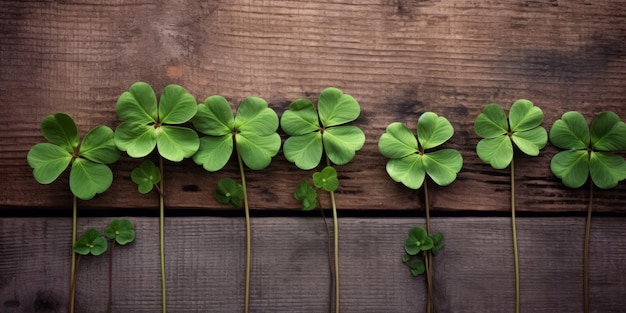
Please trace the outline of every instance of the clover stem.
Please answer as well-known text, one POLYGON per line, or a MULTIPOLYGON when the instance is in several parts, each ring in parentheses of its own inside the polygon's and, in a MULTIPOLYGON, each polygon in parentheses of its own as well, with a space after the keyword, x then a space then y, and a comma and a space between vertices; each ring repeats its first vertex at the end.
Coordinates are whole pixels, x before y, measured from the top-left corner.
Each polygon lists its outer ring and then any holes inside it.
MULTIPOLYGON (((329 192, 331 200, 332 211, 333 215, 333 223, 334 245, 334 272, 335 276, 334 280, 335 290, 335 313, 339 313, 339 301, 340 297, 339 280, 339 251, 338 247, 339 243, 338 228, 338 219, 335 199, 333 191, 329 192)), ((331 166, 330 158, 326 154, 326 162, 327 166, 331 166)))
POLYGON ((72 209, 72 235, 71 258, 71 263, 70 280, 69 311, 70 313, 74 313, 74 302, 75 294, 74 285, 76 273, 76 268, 77 264, 74 250, 74 246, 76 242, 77 226, 77 197, 73 194, 72 209))
POLYGON ((241 156, 237 149, 237 154, 239 166, 242 185, 244 196, 243 198, 245 215, 246 233, 246 256, 245 279, 245 287, 244 308, 244 312, 247 313, 249 310, 250 279, 251 265, 251 234, 250 217, 245 177, 244 168, 241 156))
POLYGON ((516 294, 516 313, 520 313, 520 288, 519 265, 519 260, 517 238, 516 229, 516 225, 515 194, 515 179, 514 160, 513 158, 510 165, 511 169, 511 214, 512 235, 513 239, 514 259, 515 276, 516 294))
POLYGON ((114 252, 115 244, 115 240, 113 240, 109 256, 109 266, 108 287, 108 298, 107 309, 107 313, 111 313, 112 311, 112 279, 114 252))
POLYGON ((338 238, 338 221, 337 214, 336 203, 334 195, 334 192, 330 192, 331 203, 332 205, 333 219, 334 229, 333 227, 334 237, 334 259, 335 277, 334 281, 335 285, 335 313, 339 313, 339 261, 338 238))
POLYGON ((166 305, 166 288, 165 265, 164 240, 164 201, 163 186, 164 184, 163 157, 159 156, 159 168, 161 179, 159 183, 159 198, 160 202, 159 213, 159 234, 160 256, 161 279, 162 299, 162 309, 163 313, 167 312, 166 305))
POLYGON ((423 184, 424 190, 425 208, 426 224, 426 228, 427 234, 431 234, 430 214, 429 197, 427 180, 425 179, 423 184))
MULTIPOLYGON (((74 299, 76 280, 76 273, 73 273, 75 274, 71 276, 70 289, 70 295, 69 312, 74 312, 74 299)), ((75 261, 75 269, 77 269, 80 261, 80 256, 79 254, 77 258, 74 254, 72 257, 75 261)))
MULTIPOLYGON (((319 197, 318 197, 316 201, 317 201, 317 207, 320 207, 320 208, 321 215, 323 220, 327 235, 327 246, 328 256, 329 264, 328 262, 330 277, 331 275, 331 280, 334 280, 334 269, 332 261, 333 259, 331 252, 331 246, 332 244, 330 236, 330 230, 328 226, 327 220, 323 210, 320 206, 319 197)), ((329 299, 332 299, 332 295, 333 293, 332 289, 333 288, 329 289, 329 299)), ((329 312, 332 312, 332 301, 329 300, 329 312)))
MULTIPOLYGON (((426 269, 427 293, 427 313, 431 313, 431 308, 434 312, 434 307, 432 291, 433 272, 432 271, 432 253, 430 250, 424 252, 425 265, 426 269)), ((426 231, 429 236, 431 232, 430 215, 429 195, 428 188, 427 179, 425 179, 423 184, 424 190, 425 207, 426 225, 426 231)))
POLYGON ((432 275, 431 271, 432 267, 431 268, 432 262, 432 253, 429 251, 424 251, 424 261, 426 270, 427 290, 427 308, 426 312, 431 313, 433 309, 434 311, 434 306, 432 300, 432 290, 431 286, 432 275))
POLYGON ((584 246, 583 257, 583 309, 584 313, 589 313, 589 248, 590 238, 591 222, 592 214, 593 192, 593 183, 589 181, 589 200, 587 214, 585 230, 584 246))

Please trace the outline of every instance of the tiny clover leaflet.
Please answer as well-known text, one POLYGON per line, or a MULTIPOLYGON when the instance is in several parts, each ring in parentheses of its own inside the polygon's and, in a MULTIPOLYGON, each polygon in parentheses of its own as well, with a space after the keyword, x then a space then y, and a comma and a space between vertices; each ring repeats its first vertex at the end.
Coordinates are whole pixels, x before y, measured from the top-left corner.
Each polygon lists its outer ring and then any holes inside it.
POLYGON ((479 157, 483 162, 488 163, 495 169, 502 169, 507 167, 511 163, 513 156, 513 142, 524 153, 531 156, 537 156, 539 152, 547 144, 547 131, 541 126, 544 116, 542 110, 538 107, 534 106, 532 102, 528 100, 521 99, 514 102, 510 109, 508 121, 504 110, 497 104, 493 103, 487 105, 475 120, 474 128, 477 134, 484 139, 479 141, 476 150, 479 157))
POLYGON ((232 154, 235 146, 244 163, 253 170, 263 169, 269 165, 272 158, 278 153, 281 143, 281 139, 277 132, 279 122, 278 117, 274 110, 270 108, 265 100, 257 97, 248 97, 241 102, 234 117, 229 103, 224 97, 215 95, 207 98, 202 104, 198 105, 198 111, 192 122, 195 128, 200 132, 206 135, 200 139, 200 147, 198 151, 193 157, 194 162, 208 171, 217 171, 225 166, 232 154))
POLYGON ((420 258, 404 254, 403 256, 402 254, 402 262, 409 266, 411 274, 416 277, 424 273, 425 271, 425 266, 424 262, 420 258))
POLYGON ((405 240, 405 250, 407 254, 413 256, 417 254, 422 251, 426 251, 432 249, 434 245, 433 238, 427 234, 426 230, 422 227, 416 226, 410 230, 408 235, 405 240))
POLYGON ((58 113, 44 118, 41 125, 42 135, 50 142, 36 144, 30 150, 27 156, 28 165, 33 169, 33 176, 40 184, 48 184, 56 180, 67 167, 71 165, 69 183, 71 192, 80 199, 87 200, 107 190, 111 185, 113 178, 112 172, 106 164, 114 163, 119 159, 120 153, 115 145, 113 132, 109 127, 101 125, 94 128, 85 135, 84 139, 80 142, 76 125, 69 115, 62 113, 58 113))
POLYGON ((313 180, 314 184, 317 188, 321 188, 329 192, 334 192, 338 187, 338 182, 337 173, 335 169, 330 166, 326 166, 321 172, 317 172, 313 174, 313 180))
POLYGON ((456 179, 458 173, 462 167, 463 160, 461 154, 455 149, 445 149, 434 151, 428 149, 436 148, 446 142, 454 134, 454 129, 447 119, 431 112, 426 112, 419 117, 417 124, 417 139, 404 124, 397 122, 391 123, 379 140, 378 146, 381 153, 390 159, 386 165, 386 169, 389 175, 394 181, 399 182, 412 189, 419 189, 423 184, 426 174, 437 184, 443 186, 450 184, 456 179))
POLYGON ((218 187, 216 188, 214 196, 217 201, 222 204, 229 204, 236 208, 241 208, 244 195, 243 186, 230 178, 222 178, 218 183, 218 187))
POLYGON ((102 254, 107 250, 108 246, 106 239, 103 237, 99 231, 93 228, 89 228, 82 237, 78 239, 74 245, 74 251, 81 255, 86 255, 91 254, 95 256, 98 256, 102 254))
POLYGON ((111 220, 108 226, 105 231, 105 234, 107 238, 114 240, 120 245, 125 245, 135 240, 135 232, 132 224, 129 220, 125 219, 115 219, 111 220))
POLYGON ((317 206, 317 191, 310 185, 308 181, 303 180, 297 187, 294 193, 294 198, 297 200, 302 202, 302 210, 307 211, 314 210, 317 206))
POLYGON ((140 165, 140 166, 132 170, 131 174, 131 178, 134 183, 138 185, 138 189, 140 193, 145 194, 149 192, 160 182, 161 178, 160 172, 158 167, 151 161, 145 159, 140 165))
POLYGON ((437 233, 429 235, 433 242, 433 246, 431 250, 434 256, 435 255, 444 247, 444 241, 443 234, 440 232, 437 233))
POLYGON ((571 188, 577 188, 583 185, 590 175, 594 184, 600 188, 607 189, 615 187, 619 181, 626 179, 626 161, 620 155, 608 153, 626 150, 626 125, 614 112, 604 112, 597 115, 592 122, 590 131, 585 118, 578 112, 572 111, 564 113, 561 118, 554 123, 550 131, 550 140, 553 145, 566 150, 558 153, 552 158, 550 166, 553 174, 562 180, 563 184, 571 188))
POLYGON ((179 126, 174 126, 187 122, 196 114, 197 106, 195 99, 180 86, 176 85, 169 85, 165 87, 157 105, 157 98, 151 86, 143 82, 137 82, 132 85, 129 90, 121 94, 117 102, 116 109, 118 115, 124 122, 117 127, 115 134, 115 142, 119 149, 127 152, 130 157, 137 158, 145 157, 157 147, 159 154, 165 159, 177 162, 191 156, 198 150, 199 142, 197 133, 191 129, 179 126))
POLYGON ((281 127, 290 137, 285 141, 283 149, 287 160, 295 163, 298 168, 306 170, 312 169, 319 165, 324 151, 333 164, 342 165, 348 163, 354 158, 356 152, 363 147, 365 140, 365 135, 358 127, 344 124, 354 121, 360 115, 360 107, 358 102, 351 96, 336 88, 329 87, 323 90, 318 99, 318 110, 309 99, 298 99, 291 103, 289 109, 284 112, 281 118, 281 127))

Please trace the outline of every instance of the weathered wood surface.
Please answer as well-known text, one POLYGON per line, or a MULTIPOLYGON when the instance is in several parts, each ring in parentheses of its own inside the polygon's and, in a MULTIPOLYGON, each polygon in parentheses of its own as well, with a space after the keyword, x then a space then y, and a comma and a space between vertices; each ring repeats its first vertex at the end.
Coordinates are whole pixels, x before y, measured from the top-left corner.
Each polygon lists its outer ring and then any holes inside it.
MULTIPOLYGON (((195 217, 191 218, 169 218, 166 222, 166 264, 169 311, 174 312, 240 312, 243 305, 244 227, 242 218, 195 217)), ((328 312, 330 281, 326 230, 321 218, 253 218, 251 308, 252 312, 328 312)), ((444 232, 446 246, 435 258, 435 294, 439 312, 512 312, 514 308, 514 285, 512 248, 509 218, 438 218, 433 220, 433 230, 444 232)), ((374 219, 349 218, 340 220, 341 312, 424 312, 424 278, 413 278, 401 260, 404 238, 411 227, 424 221, 417 219, 374 219)), ((0 220, 0 311, 5 313, 28 312, 64 312, 67 304, 70 224, 67 218, 10 218, 0 220)), ((518 223, 520 252, 522 312, 582 312, 582 247, 584 218, 519 218, 518 223)), ((158 255, 158 221, 154 218, 131 218, 137 229, 136 242, 115 250, 113 295, 115 312, 158 312, 160 307, 160 293, 158 255)), ((626 235, 626 225, 623 218, 596 218, 593 222, 591 241, 590 282, 591 312, 622 312, 626 306, 626 235)), ((87 257, 80 260, 77 287, 77 312, 105 312, 107 297, 108 253, 99 258, 87 257)), ((79 221, 81 233, 88 227, 105 228, 109 218, 84 218, 79 221)))
MULTIPOLYGON (((168 83, 182 84, 200 101, 213 94, 223 94, 234 105, 250 94, 266 98, 280 115, 296 97, 315 98, 324 87, 337 86, 361 102, 362 114, 355 124, 364 129, 368 140, 351 164, 340 167, 341 185, 337 199, 339 206, 346 209, 384 208, 402 210, 421 206, 421 195, 391 181, 384 170, 386 160, 378 153, 377 140, 390 122, 399 121, 413 126, 421 112, 432 111, 449 118, 457 133, 445 146, 461 150, 465 163, 457 181, 444 189, 432 189, 434 210, 508 210, 508 172, 481 163, 474 150, 479 139, 473 130, 473 121, 486 104, 494 101, 508 108, 515 99, 528 98, 544 110, 546 129, 567 110, 580 110, 589 120, 600 111, 611 110, 626 118, 626 1, 467 1, 463 0, 327 1, 159 1, 149 0, 114 2, 98 0, 76 1, 3 1, 0 5, 0 180, 0 207, 66 207, 71 203, 66 176, 49 186, 40 186, 32 177, 25 157, 30 146, 43 141, 38 124, 47 114, 64 111, 76 119, 82 134, 101 123, 115 128, 120 123, 114 109, 117 97, 135 81, 147 81, 159 91, 168 83)), ((518 210, 525 211, 584 211, 587 192, 564 188, 549 170, 549 160, 558 150, 549 145, 537 158, 522 157, 517 163, 518 210)), ((190 161, 166 165, 167 205, 171 208, 223 208, 211 198, 218 178, 239 175, 232 161, 223 172, 209 174, 190 161)), ((247 174, 254 209, 296 209, 298 205, 290 196, 295 185, 311 173, 299 171, 279 154, 268 169, 247 174)), ((155 196, 138 196, 128 174, 140 161, 124 158, 114 166, 115 184, 108 192, 80 206, 103 208, 153 208, 156 204, 155 196)), ((596 192, 595 211, 626 211, 626 186, 622 183, 616 190, 596 192)))

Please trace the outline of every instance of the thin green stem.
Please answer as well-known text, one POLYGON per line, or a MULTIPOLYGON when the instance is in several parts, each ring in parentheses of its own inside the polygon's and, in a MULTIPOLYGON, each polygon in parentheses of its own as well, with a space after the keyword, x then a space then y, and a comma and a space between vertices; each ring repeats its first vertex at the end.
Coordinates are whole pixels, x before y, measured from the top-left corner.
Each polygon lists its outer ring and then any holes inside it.
POLYGON ((335 287, 335 313, 339 313, 339 301, 340 297, 339 290, 339 255, 338 242, 339 244, 338 235, 338 221, 337 214, 336 203, 334 195, 334 192, 330 192, 330 195, 333 215, 334 245, 334 255, 335 281, 334 279, 335 287))
POLYGON ((589 182, 589 200, 587 214, 585 230, 584 246, 583 257, 583 309, 584 313, 589 313, 589 246, 590 240, 591 222, 592 214, 593 192, 593 182, 589 182))
MULTIPOLYGON (((327 248, 328 256, 329 264, 328 262, 330 277, 331 275, 331 281, 333 281, 333 286, 334 284, 334 275, 333 258, 331 252, 331 248, 332 244, 330 236, 330 232, 324 211, 321 207, 320 209, 321 215, 323 220, 327 235, 327 248)), ((329 307, 329 312, 332 312, 332 299, 333 292, 332 288, 333 287, 329 288, 329 301, 328 305, 329 307)), ((320 207, 319 198, 318 196, 317 202, 317 206, 320 207)))
POLYGON ((425 178, 423 185, 424 189, 425 208, 426 224, 426 228, 427 234, 430 234, 431 232, 430 213, 429 196, 427 180, 425 178))
POLYGON ((164 241, 164 200, 163 185, 164 178, 163 161, 163 157, 159 156, 159 169, 161 177, 159 184, 159 198, 160 202, 159 213, 159 226, 160 256, 161 278, 162 302, 162 312, 166 313, 167 310, 166 305, 166 287, 165 264, 164 241))
POLYGON ((113 240, 112 243, 110 252, 109 257, 109 265, 108 286, 108 298, 107 309, 107 313, 111 313, 112 311, 112 279, 114 254, 115 244, 115 240, 113 240))
POLYGON ((516 228, 516 221, 515 198, 515 177, 514 162, 512 158, 511 165, 511 212, 512 216, 511 220, 514 254, 515 279, 516 293, 516 313, 520 313, 520 288, 519 265, 519 260, 517 239, 516 228))
MULTIPOLYGON (((432 251, 425 251, 424 254, 425 263, 426 271, 427 293, 427 313, 434 311, 434 306, 432 290, 433 273, 432 268, 432 251)), ((424 180, 423 186, 424 188, 425 210, 426 222, 426 231, 429 236, 431 232, 430 211, 430 204, 429 196, 427 180, 424 180)))
POLYGON ((245 287, 244 308, 244 312, 247 313, 249 312, 250 279, 251 269, 251 234, 250 217, 248 201, 244 168, 241 156, 237 149, 237 154, 239 166, 242 185, 244 196, 243 198, 245 215, 246 233, 246 256, 245 279, 245 287))
MULTIPOLYGON (((335 313, 339 313, 340 292, 339 283, 339 249, 338 220, 336 204, 334 192, 329 192, 331 200, 332 211, 333 215, 333 223, 334 245, 334 275, 335 305, 335 313)), ((330 159, 326 154, 326 166, 331 166, 330 159)))
POLYGON ((74 306, 75 294, 74 285, 76 273, 76 268, 77 264, 74 250, 74 246, 76 242, 77 232, 77 197, 73 194, 72 209, 72 234, 71 257, 70 285, 69 306, 69 310, 68 308, 69 313, 74 313, 74 306))
POLYGON ((432 268, 432 253, 429 251, 424 251, 424 261, 426 270, 427 292, 427 306, 426 311, 427 313, 431 313, 434 309, 434 307, 432 299, 432 290, 431 286, 432 274, 431 270, 432 268))
MULTIPOLYGON (((74 311, 73 294, 75 293, 76 279, 76 275, 73 275, 70 284, 70 293, 72 300, 70 303, 69 311, 72 312, 74 311)), ((80 255, 78 255, 78 257, 73 256, 73 260, 74 258, 76 260, 75 264, 76 268, 75 266, 76 270, 80 261, 80 255)))

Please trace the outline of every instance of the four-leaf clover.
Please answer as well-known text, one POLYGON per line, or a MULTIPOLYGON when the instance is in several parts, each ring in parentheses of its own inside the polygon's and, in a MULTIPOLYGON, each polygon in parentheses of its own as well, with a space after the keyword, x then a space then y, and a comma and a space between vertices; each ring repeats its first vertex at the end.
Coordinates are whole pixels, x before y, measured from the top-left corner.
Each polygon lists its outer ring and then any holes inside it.
POLYGON ((284 112, 281 118, 281 127, 290 137, 285 141, 283 149, 286 159, 295 163, 298 168, 306 170, 311 169, 319 165, 324 150, 330 161, 339 166, 348 163, 354 158, 355 152, 361 149, 365 141, 364 133, 357 126, 343 125, 355 120, 360 115, 360 107, 357 101, 351 96, 333 87, 324 89, 318 98, 318 112, 310 100, 306 99, 299 99, 291 103, 290 108, 284 112))
POLYGON ((455 149, 444 149, 432 152, 428 150, 439 146, 452 137, 454 130, 449 121, 445 118, 431 112, 426 112, 419 117, 417 124, 417 139, 407 127, 398 122, 391 123, 379 140, 379 149, 382 154, 390 159, 387 164, 386 169, 391 178, 397 182, 401 182, 406 186, 413 189, 418 189, 422 186, 426 173, 438 185, 444 186, 453 182, 462 166, 463 160, 461 154, 455 149))
POLYGON ((566 150, 558 153, 552 158, 550 167, 555 176, 561 179, 566 186, 573 188, 577 188, 583 185, 590 175, 594 184, 603 189, 609 189, 615 187, 619 181, 626 179, 626 162, 622 156, 608 152, 626 150, 626 124, 613 112, 602 112, 594 118, 590 131, 585 119, 580 113, 572 111, 566 113, 554 123, 550 131, 550 140, 553 145, 566 150))
POLYGON ((198 111, 192 122, 195 128, 202 133, 208 135, 201 138, 199 151, 193 156, 194 163, 203 165, 205 170, 213 172, 222 169, 232 156, 234 144, 244 163, 253 170, 263 169, 269 165, 272 157, 276 155, 281 145, 281 138, 276 132, 278 125, 278 117, 274 110, 270 108, 265 100, 255 97, 248 97, 240 103, 235 118, 230 105, 223 96, 211 96, 198 106, 198 111))
POLYGON ((118 115, 124 122, 118 126, 115 132, 115 142, 119 149, 127 152, 132 158, 141 158, 153 151, 155 147, 163 158, 177 162, 191 156, 198 150, 199 142, 197 133, 191 129, 175 125, 187 122, 196 114, 197 106, 195 99, 180 86, 176 85, 169 85, 163 90, 158 105, 154 91, 147 83, 137 82, 130 87, 129 91, 124 92, 118 99, 116 109, 118 115))
POLYGON ((477 146, 476 150, 479 157, 483 162, 488 163, 495 169, 504 169, 511 163, 513 156, 513 142, 524 153, 531 156, 537 156, 539 152, 546 144, 548 139, 546 130, 541 126, 544 116, 542 110, 534 105, 529 100, 519 99, 511 107, 508 120, 504 111, 498 104, 493 103, 486 106, 483 111, 475 120, 474 128, 477 134, 484 139, 480 140, 477 146))
POLYGON ((28 163, 33 169, 33 176, 40 184, 48 184, 56 180, 65 169, 71 164, 69 183, 71 192, 78 198, 85 200, 93 198, 97 194, 106 191, 111 185, 113 178, 112 170, 106 165, 117 161, 120 154, 114 143, 112 130, 106 126, 98 126, 89 131, 80 144, 77 127, 71 117, 63 113, 46 116, 41 125, 42 135, 50 142, 37 144, 31 148, 27 156, 28 163))

